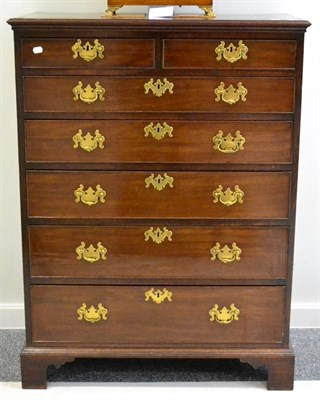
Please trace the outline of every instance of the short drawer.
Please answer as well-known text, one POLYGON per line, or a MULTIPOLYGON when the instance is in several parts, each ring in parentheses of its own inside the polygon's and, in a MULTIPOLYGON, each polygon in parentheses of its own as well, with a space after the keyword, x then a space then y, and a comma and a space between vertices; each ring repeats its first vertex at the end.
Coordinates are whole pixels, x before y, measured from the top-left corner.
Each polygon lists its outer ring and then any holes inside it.
POLYGON ((81 113, 110 112, 149 112, 177 112, 244 113, 291 113, 294 109, 294 79, 265 77, 258 78, 240 77, 206 78, 185 78, 177 77, 159 78, 152 76, 143 78, 129 77, 83 76, 60 77, 24 77, 24 112, 77 112, 81 113))
POLYGON ((290 173, 268 173, 222 172, 213 173, 199 172, 184 172, 168 171, 160 173, 142 172, 84 172, 27 172, 27 181, 28 215, 32 218, 117 218, 184 218, 253 219, 288 218, 289 189, 290 185, 290 173))
POLYGON ((163 53, 163 68, 167 69, 171 68, 182 69, 245 69, 294 69, 296 62, 296 41, 292 40, 259 40, 223 39, 220 40, 216 39, 212 40, 202 39, 168 39, 163 41, 164 48, 163 53))
POLYGON ((196 163, 202 164, 207 163, 213 164, 258 163, 266 164, 275 163, 287 164, 291 162, 292 144, 292 122, 261 121, 247 122, 241 121, 196 121, 162 120, 149 118, 149 120, 69 120, 25 120, 26 154, 27 162, 62 163, 80 164, 85 163, 196 163))
POLYGON ((98 278, 113 279, 158 279, 192 280, 205 279, 286 279, 288 241, 288 231, 286 227, 261 228, 257 227, 186 227, 166 225, 154 226, 99 227, 79 226, 75 227, 37 226, 29 226, 30 262, 30 276, 40 278, 81 278, 94 279, 98 278))
POLYGON ((22 39, 22 66, 29 68, 71 68, 90 69, 111 68, 115 69, 124 68, 128 69, 139 68, 154 68, 154 57, 155 49, 154 40, 150 39, 109 39, 105 38, 101 39, 94 38, 60 39, 22 39))
POLYGON ((144 346, 155 344, 224 344, 232 346, 236 344, 280 344, 283 339, 285 287, 238 287, 183 287, 119 286, 40 286, 31 286, 30 292, 31 300, 32 341, 56 343, 67 342, 89 345, 94 344, 140 344, 144 346))

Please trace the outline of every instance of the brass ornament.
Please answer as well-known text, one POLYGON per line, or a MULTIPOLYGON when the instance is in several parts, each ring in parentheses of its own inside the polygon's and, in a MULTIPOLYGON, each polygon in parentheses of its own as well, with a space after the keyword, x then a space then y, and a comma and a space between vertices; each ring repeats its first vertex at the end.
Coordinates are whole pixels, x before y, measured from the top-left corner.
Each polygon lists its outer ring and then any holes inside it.
POLYGON ((101 187, 102 186, 98 185, 97 184, 95 192, 90 186, 87 190, 84 190, 84 185, 80 183, 79 188, 77 188, 74 192, 75 197, 75 202, 78 203, 81 201, 85 204, 90 206, 98 203, 99 199, 101 203, 105 203, 105 199, 106 193, 101 187))
POLYGON ((229 187, 224 191, 223 192, 223 187, 219 184, 218 188, 213 191, 213 203, 215 203, 219 202, 226 206, 231 206, 237 203, 237 202, 241 204, 243 203, 244 192, 240 189, 238 185, 235 186, 233 192, 229 187))
POLYGON ((213 137, 213 141, 214 145, 213 149, 218 150, 223 153, 235 153, 245 148, 243 146, 246 141, 244 137, 240 134, 240 131, 236 131, 235 136, 234 138, 229 132, 224 138, 223 135, 223 131, 219 130, 218 134, 213 137))
POLYGON ((212 262, 218 258, 221 262, 226 264, 229 263, 241 260, 240 255, 243 251, 238 247, 236 243, 232 243, 231 248, 231 250, 228 245, 225 245, 221 250, 221 246, 219 242, 217 242, 215 246, 209 250, 212 256, 211 258, 212 262))
POLYGON ((216 15, 213 11, 213 7, 207 6, 198 6, 203 12, 204 10, 205 16, 206 17, 211 18, 215 18, 216 16, 216 15))
POLYGON ((145 126, 144 130, 145 134, 145 137, 148 137, 150 133, 154 139, 159 140, 163 139, 167 133, 168 137, 173 137, 173 127, 169 125, 165 122, 163 123, 163 127, 160 123, 156 123, 155 127, 153 122, 152 121, 149 125, 145 126))
POLYGON ((148 94, 150 90, 155 96, 160 97, 165 94, 166 90, 167 91, 171 94, 173 94, 173 90, 174 84, 170 82, 165 78, 163 79, 163 83, 159 78, 154 84, 154 80, 152 77, 148 82, 144 84, 145 94, 148 94))
POLYGON ((172 292, 169 291, 165 288, 162 290, 159 289, 155 291, 154 288, 151 288, 151 289, 145 292, 145 301, 149 301, 150 297, 152 301, 157 304, 160 304, 166 300, 170 302, 172 301, 172 292))
POLYGON ((88 40, 83 46, 81 39, 77 39, 76 43, 71 47, 71 48, 74 53, 73 57, 75 60, 79 56, 83 59, 88 62, 93 61, 97 56, 101 59, 104 58, 103 52, 104 50, 104 46, 100 43, 98 39, 94 39, 94 45, 91 45, 88 40))
POLYGON ((217 323, 224 324, 228 324, 232 322, 233 321, 238 321, 239 319, 240 310, 236 308, 234 304, 230 304, 230 310, 228 310, 225 306, 221 309, 219 311, 219 307, 218 304, 213 305, 215 306, 209 311, 210 318, 211 316, 210 321, 216 321, 217 323))
POLYGON ((218 61, 222 60, 222 56, 227 62, 234 63, 242 58, 244 60, 248 59, 247 58, 247 54, 249 50, 247 46, 244 44, 242 40, 241 39, 238 43, 238 47, 237 47, 232 43, 231 42, 229 46, 225 47, 225 42, 223 41, 216 47, 215 52, 217 55, 217 59, 218 61))
POLYGON ((87 104, 91 104, 95 102, 97 100, 103 101, 105 100, 104 96, 105 92, 105 90, 97 81, 95 84, 95 89, 94 87, 93 89, 89 83, 85 88, 83 88, 83 84, 80 80, 77 85, 72 89, 74 95, 73 100, 76 101, 80 99, 82 101, 87 104))
POLYGON ((159 191, 163 190, 167 185, 171 188, 173 188, 173 186, 174 178, 169 176, 167 173, 164 173, 163 177, 159 174, 155 177, 156 176, 152 173, 150 176, 145 179, 145 187, 148 188, 152 184, 153 188, 159 191))
POLYGON ((238 82, 237 87, 237 89, 234 88, 232 84, 231 83, 227 89, 225 89, 225 83, 221 82, 219 86, 214 90, 214 92, 216 96, 215 101, 219 102, 221 99, 228 104, 232 105, 236 103, 241 99, 244 103, 246 100, 246 96, 248 92, 248 91, 242 84, 242 82, 238 82))
POLYGON ((94 150, 99 146, 100 150, 104 148, 104 144, 105 138, 97 129, 95 132, 95 136, 92 136, 90 132, 88 132, 84 137, 82 130, 79 129, 77 133, 72 138, 74 143, 73 148, 77 148, 79 147, 88 152, 90 152, 94 150))
POLYGON ((110 17, 115 16, 117 11, 124 6, 122 5, 118 6, 109 6, 105 12, 105 16, 110 17))
POLYGON ((84 247, 86 246, 85 242, 81 242, 81 245, 76 248, 75 250, 78 255, 77 258, 79 260, 84 259, 84 260, 92 263, 97 261, 101 258, 102 260, 106 260, 107 249, 99 242, 97 244, 97 248, 95 248, 91 243, 88 248, 84 247))
POLYGON ((151 228, 144 232, 145 237, 145 241, 147 241, 151 238, 154 243, 159 244, 163 243, 166 238, 169 240, 167 241, 172 241, 172 236, 173 232, 164 227, 162 231, 159 227, 158 227, 155 231, 153 227, 149 227, 151 228))
POLYGON ((78 316, 79 314, 78 320, 84 320, 91 323, 99 322, 101 319, 106 320, 107 320, 107 316, 108 310, 104 307, 103 307, 101 303, 98 304, 98 308, 97 309, 92 305, 88 310, 85 303, 83 303, 81 307, 77 309, 78 316))

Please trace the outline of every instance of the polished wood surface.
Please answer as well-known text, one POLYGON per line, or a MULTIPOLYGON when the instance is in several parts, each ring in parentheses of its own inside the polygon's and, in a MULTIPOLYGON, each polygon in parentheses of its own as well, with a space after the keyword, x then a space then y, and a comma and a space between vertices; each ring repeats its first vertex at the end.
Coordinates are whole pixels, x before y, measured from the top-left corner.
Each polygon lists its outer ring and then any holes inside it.
POLYGON ((225 48, 231 43, 237 47, 241 37, 235 39, 226 41, 222 36, 221 40, 195 40, 191 39, 187 40, 169 39, 164 41, 163 69, 170 68, 188 69, 192 68, 211 69, 243 69, 247 70, 256 69, 291 69, 295 68, 296 58, 296 41, 292 41, 244 40, 244 44, 248 47, 247 59, 241 59, 233 63, 229 62, 223 58, 217 61, 217 55, 214 50, 220 45, 221 41, 225 42, 225 48))
POLYGON ((210 78, 189 78, 171 77, 167 79, 174 84, 173 94, 166 92, 162 97, 157 97, 150 92, 145 94, 144 84, 153 78, 155 84, 157 77, 152 75, 141 78, 115 77, 109 78, 102 76, 78 76, 69 77, 24 77, 24 84, 25 95, 24 102, 24 112, 96 112, 100 111, 111 112, 181 112, 246 113, 290 113, 294 111, 294 79, 287 78, 279 79, 271 77, 263 78, 240 77, 210 78), (221 81, 225 82, 226 90, 231 84, 236 88, 239 81, 243 84, 248 91, 245 102, 240 100, 235 104, 231 105, 221 101, 215 101, 216 96, 213 91, 219 86, 221 81), (89 105, 79 100, 73 101, 74 95, 72 91, 79 81, 83 81, 83 88, 90 84, 93 89, 97 81, 106 90, 104 102, 99 100, 89 105))
POLYGON ((83 120, 79 121, 69 120, 25 120, 26 148, 26 158, 27 162, 64 163, 80 164, 85 163, 176 163, 208 163, 212 164, 257 163, 269 164, 276 163, 287 164, 291 163, 292 143, 292 122, 261 121, 248 122, 240 121, 236 122, 224 121, 186 121, 153 119, 147 120, 83 120), (235 138, 235 133, 238 129, 245 139, 244 149, 232 154, 226 154, 214 149, 213 138, 221 129, 225 136, 230 132, 235 138), (79 147, 75 150, 72 138, 81 129, 84 137, 89 131, 93 137, 97 129, 105 136, 104 149, 96 149, 90 152, 85 151, 79 147), (165 136, 162 140, 155 140, 150 133, 146 138, 144 128, 152 122, 156 126, 165 122, 173 128, 172 137, 165 136))
POLYGON ((286 279, 286 274, 288 231, 286 227, 277 227, 265 228, 249 227, 233 228, 229 226, 225 227, 184 227, 165 225, 172 233, 171 242, 166 238, 161 244, 154 243, 151 238, 146 242, 144 233, 151 227, 147 225, 136 227, 90 227, 84 226, 70 227, 29 226, 31 277, 44 278, 48 277, 61 278, 76 278, 134 279, 138 282, 142 279, 165 279, 183 280, 188 279, 221 279, 286 279), (91 263, 82 259, 78 261, 75 249, 79 246, 84 241, 87 247, 92 244, 96 247, 98 241, 107 248, 107 259, 91 263), (225 264, 217 259, 212 262, 210 250, 218 241, 221 245, 221 249, 227 243, 230 249, 234 241, 241 250, 240 260, 225 264))
MULTIPOLYGON (((62 286, 31 286, 31 314, 33 331, 32 338, 34 343, 57 343, 66 342, 74 344, 79 343, 104 345, 113 343, 149 344, 201 343, 205 344, 222 343, 226 346, 233 346, 237 344, 250 344, 261 343, 270 345, 282 342, 283 322, 279 317, 284 311, 284 287, 279 286, 275 287, 190 287, 168 286, 167 290, 172 291, 172 300, 157 304, 150 300, 145 302, 145 292, 152 288, 148 286, 62 286), (239 320, 226 325, 210 321, 209 311, 216 304, 229 308, 233 302, 240 311, 239 320), (84 303, 89 307, 101 304, 108 309, 107 320, 101 320, 97 324, 78 319, 77 309, 84 303)), ((156 290, 164 287, 155 287, 156 290)))
MULTIPOLYGON (((37 68, 74 68, 87 69, 126 68, 130 69, 135 68, 150 69, 154 68, 155 41, 151 39, 99 39, 99 43, 104 46, 103 58, 98 57, 92 61, 88 62, 84 60, 79 56, 73 59, 74 54, 71 48, 76 43, 76 39, 72 39, 66 38, 57 40, 39 38, 41 39, 24 39, 22 43, 22 62, 24 67, 37 68), (33 47, 43 47, 43 52, 39 54, 34 54, 33 47)), ((91 39, 86 37, 82 39, 80 34, 80 38, 83 46, 88 40, 91 45, 94 45, 95 36, 91 39)))
POLYGON ((160 191, 152 187, 146 188, 145 179, 150 176, 150 172, 28 172, 27 177, 28 203, 28 214, 30 218, 116 218, 164 218, 182 218, 195 219, 200 218, 215 219, 255 219, 288 218, 288 199, 290 184, 290 173, 243 173, 239 172, 229 173, 181 172, 165 171, 169 176, 174 178, 173 188, 167 187, 160 191), (212 192, 221 184, 225 191, 229 186, 232 191, 237 184, 245 194, 242 205, 238 203, 228 207, 220 203, 213 203, 213 197, 212 192), (94 190, 98 184, 106 191, 105 203, 100 202, 92 206, 81 203, 76 203, 74 192, 82 183, 86 191, 91 186, 94 190))

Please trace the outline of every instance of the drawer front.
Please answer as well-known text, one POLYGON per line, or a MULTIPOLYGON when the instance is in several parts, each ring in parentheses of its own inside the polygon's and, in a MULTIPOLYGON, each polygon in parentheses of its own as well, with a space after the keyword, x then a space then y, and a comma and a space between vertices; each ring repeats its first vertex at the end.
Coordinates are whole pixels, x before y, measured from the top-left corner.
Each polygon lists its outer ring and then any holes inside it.
POLYGON ((32 342, 70 342, 88 345, 92 343, 118 344, 133 343, 144 345, 173 343, 190 344, 200 343, 217 344, 253 343, 282 343, 285 287, 181 287, 177 286, 167 287, 166 294, 163 287, 154 287, 153 293, 150 286, 49 286, 31 286, 32 342), (218 314, 223 307, 227 307, 224 315, 218 314), (147 292, 150 292, 149 301, 145 301, 147 292), (159 297, 154 293, 160 289, 159 297), (97 309, 100 303, 100 315, 97 309), (213 310, 217 304, 217 313, 213 310), (230 319, 229 323, 220 323, 230 319), (91 313, 87 310, 93 306, 91 313), (158 305, 153 299, 159 300, 158 305), (213 315, 209 315, 210 309, 213 315))
POLYGON ((240 39, 202 40, 185 39, 181 40, 175 39, 164 40, 163 68, 191 69, 189 68, 214 69, 294 69, 296 61, 296 41, 292 40, 277 41, 267 40, 244 40, 239 44, 240 39))
POLYGON ((290 181, 290 173, 247 173, 235 172, 203 173, 166 171, 160 174, 148 172, 27 172, 28 208, 28 217, 69 218, 182 218, 255 219, 288 218, 288 205, 290 181))
POLYGON ((30 260, 31 277, 80 278, 141 279, 219 279, 286 279, 286 272, 288 241, 288 228, 280 227, 265 228, 199 227, 159 226, 152 227, 147 225, 136 227, 59 227, 29 226, 30 260))
POLYGON ((155 51, 154 40, 142 39, 100 39, 94 44, 96 38, 80 38, 81 43, 76 39, 39 39, 23 39, 22 44, 22 66, 32 68, 80 68, 87 69, 125 68, 129 69, 138 68, 154 68, 154 55, 155 51))
POLYGON ((151 78, 155 89, 157 77, 148 77, 142 78, 91 76, 74 76, 70 77, 24 77, 24 111, 29 112, 130 112, 179 112, 244 113, 292 113, 294 108, 294 78, 273 78, 269 77, 253 78, 246 77, 200 78, 187 78, 169 77, 167 83, 161 78, 161 95, 155 95, 150 88, 151 78), (232 105, 225 101, 236 101, 232 105), (149 84, 146 90, 144 84, 149 84))
POLYGON ((26 158, 28 162, 89 163, 196 163, 290 163, 292 147, 292 122, 249 122, 237 121, 233 122, 219 121, 191 121, 161 120, 157 119, 146 120, 98 120, 94 121, 86 120, 77 121, 31 120, 25 121, 26 151, 26 158))

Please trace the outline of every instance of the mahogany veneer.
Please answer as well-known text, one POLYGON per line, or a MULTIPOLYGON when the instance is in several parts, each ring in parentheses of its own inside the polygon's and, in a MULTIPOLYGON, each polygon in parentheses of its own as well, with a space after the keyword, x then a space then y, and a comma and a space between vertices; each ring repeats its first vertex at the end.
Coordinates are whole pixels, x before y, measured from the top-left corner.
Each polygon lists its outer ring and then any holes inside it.
POLYGON ((14 30, 16 63, 26 327, 26 345, 21 354, 22 388, 46 388, 46 369, 49 364, 59 365, 79 357, 118 358, 237 358, 254 366, 265 365, 268 369, 268 389, 293 389, 294 355, 289 343, 290 309, 293 255, 304 32, 310 24, 306 21, 284 18, 252 16, 251 20, 241 17, 161 20, 102 18, 97 15, 63 15, 59 18, 44 14, 9 20, 14 30), (104 97, 90 103, 74 98, 73 90, 79 81, 94 88, 97 81, 105 90, 104 97), (216 97, 215 90, 221 83, 236 88, 241 84, 247 89, 246 100, 234 98, 234 105, 216 97), (82 183, 85 190, 99 186, 105 191, 104 201, 91 205, 76 201, 75 192, 82 183), (237 186, 245 193, 242 200, 228 206, 214 200, 213 192, 220 186, 233 192, 237 186), (236 60, 217 57, 216 48, 223 42, 236 50, 241 40, 248 49, 246 56, 236 60), (173 84, 172 91, 156 96, 144 86, 149 80, 164 82, 164 78, 173 84), (172 184, 158 190, 144 181, 152 174, 173 177, 172 184), (104 48, 103 56, 85 60, 96 38, 104 48), (75 57, 72 48, 79 40, 86 49, 75 57), (95 147, 93 138, 97 131, 104 137, 95 147), (217 134, 229 137, 217 148, 217 134), (161 136, 160 132, 165 123, 173 128, 161 136), (158 131, 145 131, 149 124, 158 131))

